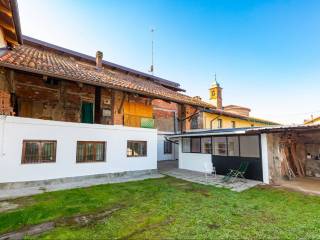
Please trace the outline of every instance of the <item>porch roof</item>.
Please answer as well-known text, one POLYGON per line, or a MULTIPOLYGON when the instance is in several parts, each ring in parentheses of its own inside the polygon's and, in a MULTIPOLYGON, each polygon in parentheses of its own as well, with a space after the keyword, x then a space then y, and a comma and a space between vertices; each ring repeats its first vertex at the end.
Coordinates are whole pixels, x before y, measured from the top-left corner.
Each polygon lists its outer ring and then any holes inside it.
POLYGON ((246 134, 248 129, 252 129, 254 127, 249 127, 251 128, 231 128, 219 129, 203 130, 191 131, 183 133, 168 135, 169 138, 186 137, 206 136, 228 135, 235 135, 242 134, 246 134))
POLYGON ((261 127, 250 129, 247 130, 248 133, 278 133, 292 131, 306 131, 319 130, 320 132, 320 124, 312 124, 308 125, 300 124, 298 125, 281 125, 277 126, 261 127))
POLYGON ((104 67, 102 71, 97 71, 95 64, 86 60, 80 60, 71 54, 67 53, 63 54, 59 52, 46 47, 45 45, 34 45, 25 42, 23 45, 18 46, 12 50, 8 50, 4 55, 0 57, 0 66, 6 67, 12 69, 54 77, 88 84, 110 88, 134 93, 170 101, 205 108, 212 108, 212 105, 197 99, 175 91, 168 87, 163 86, 161 83, 152 81, 132 74, 125 74, 110 68, 104 67))

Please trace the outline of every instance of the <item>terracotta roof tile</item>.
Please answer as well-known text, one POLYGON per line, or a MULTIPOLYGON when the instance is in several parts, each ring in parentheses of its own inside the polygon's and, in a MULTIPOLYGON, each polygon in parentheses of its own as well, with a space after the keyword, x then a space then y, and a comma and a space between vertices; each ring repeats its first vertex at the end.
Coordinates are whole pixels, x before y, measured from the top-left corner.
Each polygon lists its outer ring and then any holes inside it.
POLYGON ((71 57, 47 50, 43 48, 39 48, 25 44, 7 52, 4 56, 0 57, 0 65, 6 67, 24 71, 37 73, 69 80, 82 82, 94 85, 98 85, 145 95, 180 103, 183 103, 208 108, 212 107, 210 104, 172 90, 161 85, 145 79, 112 71, 108 69, 104 69, 100 72, 96 70, 95 66, 87 63, 78 61, 71 57))

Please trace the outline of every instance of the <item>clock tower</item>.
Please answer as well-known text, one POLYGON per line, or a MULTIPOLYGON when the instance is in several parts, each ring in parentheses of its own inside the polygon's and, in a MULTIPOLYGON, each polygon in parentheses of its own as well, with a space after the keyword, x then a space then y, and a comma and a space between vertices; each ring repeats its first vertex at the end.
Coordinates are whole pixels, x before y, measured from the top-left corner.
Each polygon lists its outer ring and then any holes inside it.
POLYGON ((216 75, 215 74, 215 79, 209 90, 209 94, 211 103, 218 109, 222 109, 222 89, 216 79, 216 75))

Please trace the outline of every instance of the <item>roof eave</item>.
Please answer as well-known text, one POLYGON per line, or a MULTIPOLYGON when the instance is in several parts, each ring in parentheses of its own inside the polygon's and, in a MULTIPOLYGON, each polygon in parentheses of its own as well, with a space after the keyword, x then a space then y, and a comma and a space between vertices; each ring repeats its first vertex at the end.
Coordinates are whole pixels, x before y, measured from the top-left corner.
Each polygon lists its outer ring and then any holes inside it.
POLYGON ((0 66, 3 67, 15 70, 37 74, 58 78, 66 80, 79 82, 84 83, 90 85, 99 86, 122 91, 138 94, 159 99, 161 99, 177 103, 190 105, 191 106, 206 108, 208 106, 205 106, 199 103, 200 104, 193 103, 186 101, 178 101, 172 98, 168 97, 164 97, 159 95, 144 91, 140 91, 128 88, 113 85, 105 83, 88 81, 80 79, 77 79, 69 77, 48 72, 44 72, 40 70, 36 70, 28 67, 22 67, 5 63, 0 61, 0 66))

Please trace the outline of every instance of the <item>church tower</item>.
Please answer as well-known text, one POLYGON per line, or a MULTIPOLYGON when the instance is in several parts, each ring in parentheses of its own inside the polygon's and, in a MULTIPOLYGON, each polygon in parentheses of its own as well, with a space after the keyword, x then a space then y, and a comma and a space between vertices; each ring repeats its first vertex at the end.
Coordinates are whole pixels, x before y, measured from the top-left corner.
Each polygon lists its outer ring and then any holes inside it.
POLYGON ((209 90, 210 102, 218 109, 222 109, 222 89, 216 79, 216 75, 215 74, 215 79, 209 90))

